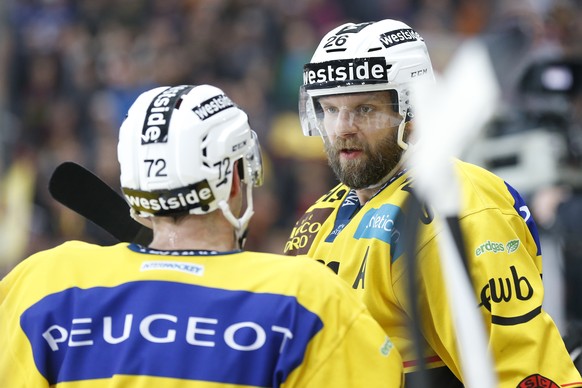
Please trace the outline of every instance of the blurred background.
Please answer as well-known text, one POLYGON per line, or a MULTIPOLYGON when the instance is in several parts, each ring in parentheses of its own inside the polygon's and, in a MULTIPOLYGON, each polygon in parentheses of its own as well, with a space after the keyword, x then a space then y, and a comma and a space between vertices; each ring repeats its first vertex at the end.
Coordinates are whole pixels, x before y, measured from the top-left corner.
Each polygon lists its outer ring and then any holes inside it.
POLYGON ((74 239, 106 244, 115 242, 108 234, 51 199, 46 187, 51 173, 62 161, 72 160, 92 170, 113 187, 119 189, 119 169, 116 156, 117 130, 131 102, 144 90, 163 85, 211 83, 221 87, 250 115, 252 125, 261 140, 266 166, 266 185, 255 192, 256 214, 251 223, 247 249, 281 253, 287 237, 299 213, 336 183, 324 157, 320 138, 303 138, 297 115, 297 97, 303 69, 324 33, 337 24, 394 18, 408 23, 425 37, 437 73, 443 70, 462 40, 475 37, 486 41, 503 92, 496 114, 463 158, 499 173, 525 196, 543 234, 547 308, 562 329, 568 322, 582 320, 582 299, 577 284, 582 278, 582 167, 582 1, 550 0, 126 0, 2 0, 0 10, 0 277, 31 253, 74 239))

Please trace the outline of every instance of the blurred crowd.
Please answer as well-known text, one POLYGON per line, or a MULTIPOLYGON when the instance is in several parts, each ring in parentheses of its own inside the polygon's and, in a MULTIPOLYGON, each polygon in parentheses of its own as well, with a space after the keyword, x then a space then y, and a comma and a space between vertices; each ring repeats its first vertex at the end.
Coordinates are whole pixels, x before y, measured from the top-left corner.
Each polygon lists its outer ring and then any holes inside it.
POLYGON ((129 105, 139 93, 154 86, 166 85, 212 83, 224 89, 249 115, 262 144, 266 166, 265 186, 256 192, 256 214, 251 223, 247 248, 280 253, 297 215, 335 182, 325 160, 320 138, 303 138, 296 113, 298 90, 302 77, 302 65, 308 61, 323 33, 339 23, 393 18, 403 20, 418 30, 427 42, 436 70, 442 70, 462 39, 484 34, 490 37, 494 64, 510 101, 511 85, 522 62, 533 52, 582 52, 582 8, 579 1, 474 0, 158 0, 3 0, 0 4, 0 247, 0 276, 32 252, 54 246, 65 240, 78 239, 105 244, 116 242, 109 235, 52 199, 47 190, 49 176, 60 162, 72 160, 90 169, 113 187, 119 189, 119 169, 116 156, 117 132, 129 105))

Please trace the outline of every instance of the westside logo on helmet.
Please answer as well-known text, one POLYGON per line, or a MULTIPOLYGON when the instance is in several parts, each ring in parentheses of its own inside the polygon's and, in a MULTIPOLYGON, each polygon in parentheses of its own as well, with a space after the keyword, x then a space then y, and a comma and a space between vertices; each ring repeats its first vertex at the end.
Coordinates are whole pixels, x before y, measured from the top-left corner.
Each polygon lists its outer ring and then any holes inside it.
POLYGON ((387 48, 392 47, 401 44, 409 42, 419 41, 423 41, 423 39, 417 32, 412 29, 401 29, 395 30, 380 35, 379 39, 386 49, 387 48))
POLYGON ((199 120, 205 120, 220 112, 224 110, 235 106, 231 99, 223 94, 221 94, 205 101, 200 104, 192 109, 195 114, 201 119, 199 120))
POLYGON ((311 85, 329 83, 329 86, 334 86, 339 83, 356 82, 359 84, 387 82, 388 78, 385 59, 380 57, 373 57, 369 58, 363 58, 348 60, 336 60, 318 63, 309 63, 304 66, 303 81, 307 88, 311 85))
POLYGON ((174 214, 191 210, 197 208, 208 209, 210 204, 216 199, 207 180, 204 180, 183 188, 172 190, 163 190, 148 192, 126 188, 123 188, 123 192, 128 202, 133 209, 139 212, 143 212, 159 216, 174 214))
POLYGON ((191 90, 194 86, 183 85, 169 88, 160 93, 151 103, 147 110, 142 130, 141 143, 147 144, 163 142, 167 142, 169 122, 172 115, 174 106, 181 96, 191 90))

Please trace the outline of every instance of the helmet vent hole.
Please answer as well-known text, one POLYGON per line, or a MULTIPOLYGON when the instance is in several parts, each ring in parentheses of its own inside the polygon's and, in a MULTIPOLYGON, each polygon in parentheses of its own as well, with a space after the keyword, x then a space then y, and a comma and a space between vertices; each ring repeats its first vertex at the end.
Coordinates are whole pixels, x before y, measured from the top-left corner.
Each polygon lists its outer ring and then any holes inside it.
POLYGON ((182 96, 176 101, 174 109, 175 107, 175 109, 179 109, 181 105, 183 100, 183 96, 182 96))

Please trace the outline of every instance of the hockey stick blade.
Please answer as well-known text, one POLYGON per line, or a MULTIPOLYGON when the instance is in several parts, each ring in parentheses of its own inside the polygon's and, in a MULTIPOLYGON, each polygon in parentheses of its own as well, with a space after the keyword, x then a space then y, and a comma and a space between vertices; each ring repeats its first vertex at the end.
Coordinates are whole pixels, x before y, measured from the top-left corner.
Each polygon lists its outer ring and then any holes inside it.
POLYGON ((54 170, 49 182, 49 192, 55 200, 89 220, 106 231, 119 241, 132 242, 148 245, 152 238, 152 231, 131 218, 129 211, 129 206, 120 194, 93 173, 77 163, 68 161, 61 164, 54 170))

